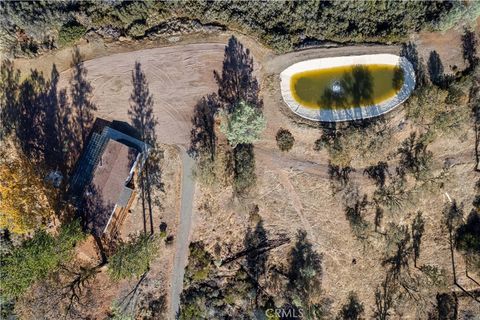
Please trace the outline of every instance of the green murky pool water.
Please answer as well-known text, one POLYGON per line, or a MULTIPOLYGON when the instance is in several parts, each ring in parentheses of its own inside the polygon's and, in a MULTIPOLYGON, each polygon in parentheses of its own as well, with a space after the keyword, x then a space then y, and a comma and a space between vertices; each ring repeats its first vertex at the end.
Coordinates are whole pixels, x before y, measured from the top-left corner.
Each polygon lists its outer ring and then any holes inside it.
POLYGON ((307 108, 318 109, 349 109, 349 108, 373 105, 395 96, 402 86, 404 81, 403 70, 398 66, 382 64, 370 64, 366 65, 345 66, 314 70, 307 71, 294 74, 291 78, 290 89, 295 100, 307 108))

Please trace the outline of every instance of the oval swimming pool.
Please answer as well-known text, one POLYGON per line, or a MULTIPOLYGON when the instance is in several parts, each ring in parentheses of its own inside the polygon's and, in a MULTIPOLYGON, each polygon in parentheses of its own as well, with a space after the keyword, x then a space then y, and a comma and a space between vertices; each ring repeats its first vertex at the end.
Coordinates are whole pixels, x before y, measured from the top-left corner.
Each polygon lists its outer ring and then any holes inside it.
POLYGON ((339 57, 309 60, 297 63, 284 70, 281 74, 281 87, 283 99, 295 113, 310 120, 331 122, 355 120, 373 117, 383 114, 391 110, 406 100, 415 87, 415 77, 412 65, 406 58, 388 54, 339 57))

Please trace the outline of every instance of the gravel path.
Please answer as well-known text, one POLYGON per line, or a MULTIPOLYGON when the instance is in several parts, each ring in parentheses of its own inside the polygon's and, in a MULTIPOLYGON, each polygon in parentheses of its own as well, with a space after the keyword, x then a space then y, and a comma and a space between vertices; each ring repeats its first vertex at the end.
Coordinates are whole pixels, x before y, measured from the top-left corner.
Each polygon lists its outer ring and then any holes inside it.
POLYGON ((178 231, 176 235, 175 256, 171 281, 169 319, 175 319, 175 316, 178 311, 180 303, 180 297, 183 287, 183 280, 185 268, 188 258, 189 244, 192 224, 193 202, 195 187, 195 182, 192 176, 192 171, 194 164, 194 160, 182 149, 181 154, 183 167, 182 174, 181 196, 180 217, 178 231))

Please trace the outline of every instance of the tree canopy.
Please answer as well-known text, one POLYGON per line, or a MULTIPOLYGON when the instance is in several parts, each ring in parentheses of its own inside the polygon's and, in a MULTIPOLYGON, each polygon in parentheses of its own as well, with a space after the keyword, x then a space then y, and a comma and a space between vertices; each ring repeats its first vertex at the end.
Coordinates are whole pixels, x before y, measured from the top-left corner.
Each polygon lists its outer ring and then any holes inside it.
POLYGON ((135 277, 139 277, 149 270, 150 264, 157 254, 159 247, 159 243, 156 237, 143 234, 131 238, 131 241, 120 246, 117 252, 111 257, 108 271, 111 278, 116 281, 123 279, 135 277))
POLYGON ((226 136, 231 146, 235 147, 239 144, 250 144, 258 140, 262 131, 264 130, 266 123, 264 116, 254 107, 242 101, 236 106, 231 114, 226 115, 226 121, 221 123, 221 130, 226 136))
POLYGON ((37 231, 33 237, 25 241, 19 246, 14 248, 8 253, 1 256, 0 265, 0 291, 2 296, 7 298, 15 298, 21 296, 34 282, 44 279, 51 273, 55 271, 63 264, 70 260, 73 256, 73 249, 78 242, 84 239, 84 234, 81 229, 80 222, 76 220, 63 226, 57 236, 52 235, 43 230, 37 231))

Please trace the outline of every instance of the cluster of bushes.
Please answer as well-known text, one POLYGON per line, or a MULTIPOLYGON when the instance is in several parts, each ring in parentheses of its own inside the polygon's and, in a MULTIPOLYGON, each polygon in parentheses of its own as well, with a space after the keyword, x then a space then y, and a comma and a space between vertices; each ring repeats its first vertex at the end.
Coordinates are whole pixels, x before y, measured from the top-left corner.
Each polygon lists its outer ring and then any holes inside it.
POLYGON ((314 150, 319 151, 325 148, 330 156, 330 160, 332 164, 344 167, 350 166, 356 162, 364 162, 369 163, 376 159, 382 154, 386 156, 393 134, 393 129, 385 122, 383 118, 378 118, 374 120, 366 120, 362 123, 357 123, 341 124, 331 127, 326 127, 322 128, 322 134, 320 138, 315 141, 314 150))
POLYGON ((185 272, 184 283, 179 314, 179 319, 198 319, 221 318, 249 319, 261 314, 268 317, 267 309, 279 308, 288 309, 302 310, 303 318, 310 319, 316 319, 328 315, 328 306, 321 301, 322 256, 315 252, 304 231, 298 231, 295 244, 285 254, 287 258, 283 263, 269 257, 269 250, 276 247, 269 240, 261 222, 259 222, 254 230, 248 230, 244 240, 245 246, 244 250, 218 262, 202 243, 196 242, 190 245, 189 262, 185 272))
MULTIPOLYGON (((110 2, 85 1, 79 2, 55 1, 21 2, 2 2, 0 6, 4 14, 0 20, 0 26, 4 30, 6 50, 10 50, 17 45, 15 31, 24 30, 27 37, 34 41, 40 47, 51 41, 50 35, 74 21, 87 29, 112 29, 111 33, 119 35, 129 35, 133 37, 143 37, 150 31, 155 31, 158 26, 167 21, 179 17, 197 20, 205 24, 219 24, 255 35, 265 43, 279 50, 287 50, 300 46, 325 41, 352 42, 389 42, 401 40, 410 33, 424 29, 442 29, 468 16, 471 21, 480 13, 478 3, 474 2, 469 3, 445 1, 427 2, 407 2, 399 3, 395 1, 369 2, 317 2, 313 1, 297 2, 280 2, 274 1, 260 2, 228 1, 212 2, 204 0, 198 1, 163 2, 132 2, 128 1, 110 2)), ((68 31, 78 36, 81 30, 77 29, 68 31)))

